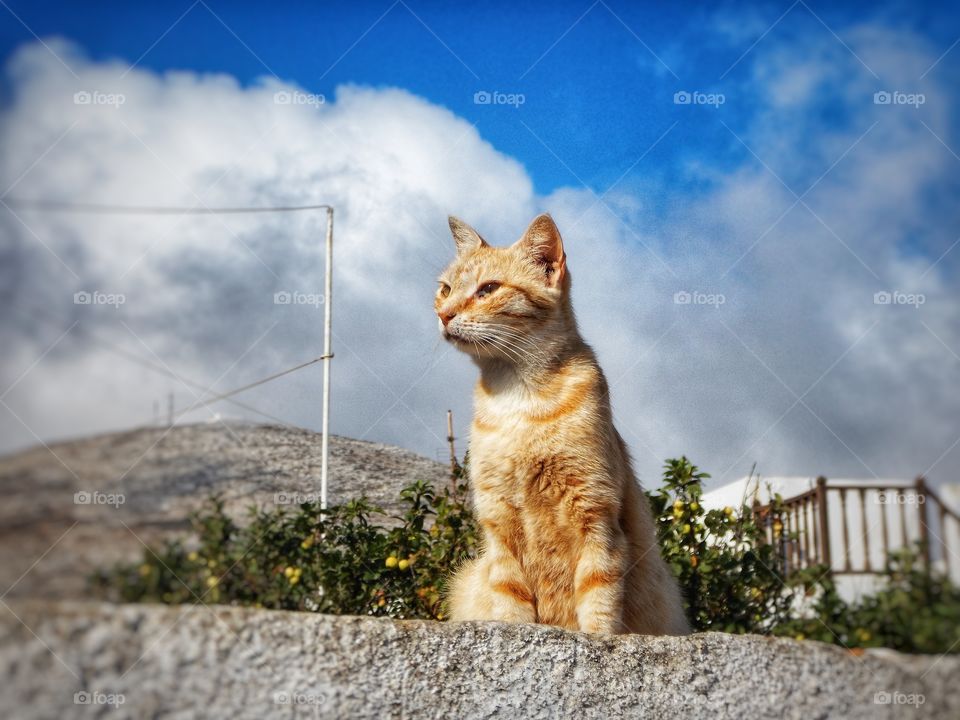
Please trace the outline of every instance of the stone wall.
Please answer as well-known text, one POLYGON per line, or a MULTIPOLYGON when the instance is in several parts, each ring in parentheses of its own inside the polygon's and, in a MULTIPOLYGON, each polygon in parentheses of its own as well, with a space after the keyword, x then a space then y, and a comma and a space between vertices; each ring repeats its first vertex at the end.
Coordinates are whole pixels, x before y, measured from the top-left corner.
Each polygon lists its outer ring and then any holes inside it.
POLYGON ((889 651, 850 652, 820 643, 709 633, 682 638, 596 637, 540 626, 471 623, 459 624, 329 616, 225 607, 124 605, 16 600, 0 614, 0 706, 8 718, 165 717, 288 718, 419 717, 598 718, 631 717, 683 719, 812 718, 960 718, 960 657, 909 657, 889 651))

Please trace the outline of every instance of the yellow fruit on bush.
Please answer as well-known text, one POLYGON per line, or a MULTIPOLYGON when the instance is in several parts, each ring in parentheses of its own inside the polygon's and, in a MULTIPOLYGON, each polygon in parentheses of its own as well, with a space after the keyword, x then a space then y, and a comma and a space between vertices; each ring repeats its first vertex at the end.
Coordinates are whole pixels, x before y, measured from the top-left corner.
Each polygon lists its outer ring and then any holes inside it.
POLYGON ((727 506, 723 508, 723 512, 729 517, 733 516, 735 512, 733 508, 731 506, 727 506))
POLYGON ((690 510, 694 512, 695 512, 700 509, 698 508, 700 507, 698 503, 696 502, 691 502, 689 506, 690 510))
POLYGON ((687 534, 691 532, 691 526, 688 522, 682 526, 681 531, 682 533, 687 534))
POLYGON ((207 577, 206 583, 209 588, 213 588, 217 586, 219 582, 219 578, 213 576, 207 577))
POLYGON ((397 564, 399 569, 401 570, 405 570, 409 567, 410 563, 409 560, 405 559, 400 559, 397 564))
POLYGON ((398 558, 392 555, 387 557, 385 561, 385 566, 388 568, 395 568, 398 564, 398 558))
POLYGON ((196 562, 199 558, 199 554, 195 551, 193 551, 188 554, 187 559, 191 562, 196 562))

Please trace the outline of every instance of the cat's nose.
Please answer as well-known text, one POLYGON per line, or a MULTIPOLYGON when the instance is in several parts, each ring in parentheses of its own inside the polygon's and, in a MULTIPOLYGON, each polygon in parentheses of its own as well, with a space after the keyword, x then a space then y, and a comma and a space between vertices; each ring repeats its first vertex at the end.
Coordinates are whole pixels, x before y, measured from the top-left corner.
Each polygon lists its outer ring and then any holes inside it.
POLYGON ((440 314, 439 316, 442 323, 445 328, 451 320, 455 317, 456 313, 452 313, 450 314, 440 314))

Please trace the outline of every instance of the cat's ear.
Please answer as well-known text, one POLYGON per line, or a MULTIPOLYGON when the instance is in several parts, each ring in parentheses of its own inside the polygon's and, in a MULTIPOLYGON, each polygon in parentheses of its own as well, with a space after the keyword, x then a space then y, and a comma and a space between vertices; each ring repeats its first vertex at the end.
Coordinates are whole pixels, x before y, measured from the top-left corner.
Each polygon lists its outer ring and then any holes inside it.
POLYGON ((565 273, 565 255, 562 239, 555 223, 549 214, 544 213, 536 217, 531 223, 521 238, 514 246, 524 252, 536 263, 543 268, 547 283, 551 287, 559 287, 565 273))
POLYGON ((448 221, 450 229, 456 244, 458 255, 464 254, 488 245, 486 241, 470 226, 454 216, 449 216, 448 221))

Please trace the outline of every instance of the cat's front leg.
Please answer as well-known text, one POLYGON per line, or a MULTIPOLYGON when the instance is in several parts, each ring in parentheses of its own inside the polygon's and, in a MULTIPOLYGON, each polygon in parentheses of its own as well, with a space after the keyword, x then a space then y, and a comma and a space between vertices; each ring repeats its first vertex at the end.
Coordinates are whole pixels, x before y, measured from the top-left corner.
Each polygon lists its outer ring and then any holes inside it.
POLYGON ((623 565, 626 554, 626 539, 619 528, 603 526, 585 529, 586 536, 576 568, 574 582, 577 621, 580 631, 595 633, 616 633, 626 631, 623 619, 623 599, 626 570, 623 565))
POLYGON ((492 619, 508 622, 536 623, 536 614, 534 594, 517 560, 507 549, 496 542, 488 543, 485 561, 488 570, 487 581, 492 619))
POLYGON ((536 617, 533 594, 516 559, 497 544, 496 540, 488 539, 484 553, 479 557, 464 564, 457 572, 452 580, 449 598, 450 618, 455 621, 486 620, 535 623, 536 617))

